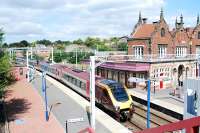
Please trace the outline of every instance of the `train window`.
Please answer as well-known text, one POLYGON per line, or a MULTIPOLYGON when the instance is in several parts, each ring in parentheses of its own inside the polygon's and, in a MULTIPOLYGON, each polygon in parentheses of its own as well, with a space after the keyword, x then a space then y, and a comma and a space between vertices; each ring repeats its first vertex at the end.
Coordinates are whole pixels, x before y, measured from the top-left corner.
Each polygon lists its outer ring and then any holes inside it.
POLYGON ((74 79, 75 78, 71 77, 71 83, 74 84, 74 79))
POLYGON ((108 85, 111 89, 111 91, 113 95, 117 101, 127 101, 128 99, 128 95, 126 91, 122 85, 118 83, 113 83, 108 85))
POLYGON ((74 79, 74 83, 77 87, 77 79, 74 79))
POLYGON ((81 83, 81 89, 85 90, 86 88, 86 84, 82 82, 81 83))
POLYGON ((81 86, 80 85, 81 81, 79 80, 77 80, 77 82, 76 87, 77 85, 80 89, 81 86))

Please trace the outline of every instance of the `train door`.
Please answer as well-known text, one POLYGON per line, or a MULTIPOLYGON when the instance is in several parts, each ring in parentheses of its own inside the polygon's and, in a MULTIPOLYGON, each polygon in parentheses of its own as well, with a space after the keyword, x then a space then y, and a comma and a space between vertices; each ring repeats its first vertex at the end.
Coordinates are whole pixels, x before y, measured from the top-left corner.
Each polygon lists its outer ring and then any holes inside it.
POLYGON ((102 91, 100 87, 96 85, 95 88, 95 98, 97 102, 97 103, 101 103, 102 91))
POLYGON ((105 89, 101 92, 103 92, 102 95, 101 102, 104 107, 110 110, 113 110, 113 105, 109 95, 106 89, 105 89))

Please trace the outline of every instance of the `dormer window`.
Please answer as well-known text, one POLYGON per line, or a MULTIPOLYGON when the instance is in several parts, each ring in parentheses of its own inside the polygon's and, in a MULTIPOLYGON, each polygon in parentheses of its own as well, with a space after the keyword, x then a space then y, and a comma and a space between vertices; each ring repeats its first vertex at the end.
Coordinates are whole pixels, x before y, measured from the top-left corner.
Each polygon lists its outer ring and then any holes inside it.
POLYGON ((161 37, 164 37, 165 35, 165 29, 163 27, 161 30, 161 37))
POLYGON ((200 30, 198 33, 198 39, 200 39, 200 30))

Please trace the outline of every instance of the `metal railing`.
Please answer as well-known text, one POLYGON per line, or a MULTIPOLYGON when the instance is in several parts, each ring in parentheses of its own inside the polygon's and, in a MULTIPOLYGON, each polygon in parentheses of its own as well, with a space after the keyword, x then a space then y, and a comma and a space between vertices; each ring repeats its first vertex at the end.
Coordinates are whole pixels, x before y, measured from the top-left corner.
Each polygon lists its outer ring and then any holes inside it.
POLYGON ((123 61, 127 61, 144 62, 159 62, 176 61, 183 61, 196 60, 198 59, 198 55, 194 54, 190 54, 182 56, 178 56, 175 54, 168 54, 164 56, 160 57, 159 55, 154 55, 153 54, 149 55, 138 56, 132 55, 114 55, 100 56, 96 56, 96 60, 98 61, 102 60, 106 60, 108 62, 123 61))

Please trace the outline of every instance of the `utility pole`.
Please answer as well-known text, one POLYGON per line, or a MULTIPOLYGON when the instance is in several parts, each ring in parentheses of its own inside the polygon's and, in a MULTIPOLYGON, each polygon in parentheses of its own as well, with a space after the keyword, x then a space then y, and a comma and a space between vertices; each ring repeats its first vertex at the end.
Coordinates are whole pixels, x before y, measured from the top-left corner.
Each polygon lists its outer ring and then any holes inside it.
POLYGON ((33 51, 31 46, 31 61, 33 57, 33 51))
POLYGON ((77 47, 76 49, 76 70, 77 68, 77 47))
POLYGON ((28 50, 26 51, 26 55, 27 67, 27 80, 29 83, 29 60, 28 62, 29 56, 28 58, 29 54, 28 56, 28 50))
POLYGON ((47 122, 48 120, 48 108, 47 95, 46 90, 47 92, 46 87, 46 73, 44 70, 42 73, 42 90, 44 94, 45 102, 45 118, 47 122))
POLYGON ((54 63, 54 58, 53 60, 54 56, 54 48, 52 46, 52 63, 54 63))
POLYGON ((91 56, 90 59, 90 84, 91 82, 90 91, 90 102, 91 106, 90 104, 90 108, 91 118, 90 116, 91 120, 91 126, 93 129, 94 131, 95 129, 95 56, 91 56))

